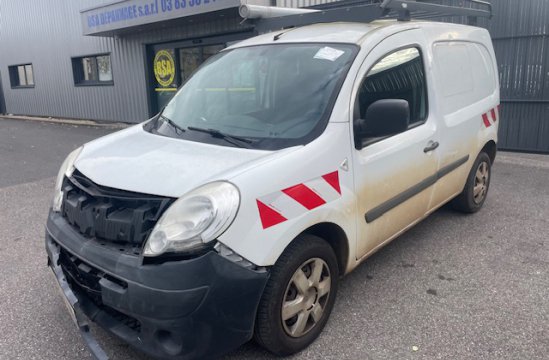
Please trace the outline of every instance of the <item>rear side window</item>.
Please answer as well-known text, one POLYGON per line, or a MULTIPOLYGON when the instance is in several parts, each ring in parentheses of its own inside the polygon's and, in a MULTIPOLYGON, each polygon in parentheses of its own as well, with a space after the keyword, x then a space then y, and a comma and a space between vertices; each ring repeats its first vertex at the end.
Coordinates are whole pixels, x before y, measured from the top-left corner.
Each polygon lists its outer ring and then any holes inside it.
POLYGON ((444 114, 449 114, 461 110, 474 103, 493 94, 496 88, 496 77, 491 56, 488 50, 482 45, 475 43, 453 41, 455 42, 438 42, 433 45, 434 62, 437 74, 435 75, 436 87, 441 97, 441 103, 444 114))
POLYGON ((410 47, 393 52, 385 56, 374 65, 369 71, 361 84, 355 106, 355 117, 363 119, 369 106, 376 101, 384 99, 402 99, 408 101, 410 109, 410 127, 416 126, 424 122, 427 117, 427 92, 425 78, 424 67, 420 50, 414 47, 410 47))

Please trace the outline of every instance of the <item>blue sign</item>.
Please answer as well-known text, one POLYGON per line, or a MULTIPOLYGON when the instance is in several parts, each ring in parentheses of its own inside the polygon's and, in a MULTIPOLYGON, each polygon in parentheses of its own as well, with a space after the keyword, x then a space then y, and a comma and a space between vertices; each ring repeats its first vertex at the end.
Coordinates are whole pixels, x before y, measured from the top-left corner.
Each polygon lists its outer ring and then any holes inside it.
POLYGON ((84 35, 90 35, 104 33, 130 27, 194 15, 239 6, 241 0, 125 0, 81 11, 83 30, 84 35))

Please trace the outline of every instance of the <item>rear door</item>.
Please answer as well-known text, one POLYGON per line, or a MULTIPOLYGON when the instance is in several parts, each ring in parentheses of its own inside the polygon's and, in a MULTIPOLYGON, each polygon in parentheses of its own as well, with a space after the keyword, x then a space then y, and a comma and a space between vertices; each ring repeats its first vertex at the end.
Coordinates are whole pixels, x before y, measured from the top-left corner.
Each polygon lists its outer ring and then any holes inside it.
POLYGON ((436 177, 437 164, 436 151, 437 126, 434 115, 429 112, 427 84, 425 69, 425 57, 426 51, 423 33, 416 28, 390 36, 373 49, 363 64, 354 86, 352 108, 354 122, 365 117, 366 109, 375 101, 385 99, 403 99, 408 101, 410 109, 410 123, 407 130, 398 134, 382 138, 360 138, 355 134, 355 148, 353 154, 353 161, 358 213, 357 219, 357 259, 366 255, 416 222, 427 213, 436 177))
POLYGON ((497 105, 499 101, 497 90, 497 74, 491 51, 482 44, 459 40, 461 41, 439 41, 432 44, 433 70, 433 78, 437 94, 438 114, 440 114, 439 125, 440 132, 438 153, 440 161, 438 170, 439 180, 436 184, 431 205, 433 210, 450 199, 463 190, 469 170, 476 158, 480 146, 485 144, 481 142, 484 132, 490 131, 497 127, 499 117, 497 105))

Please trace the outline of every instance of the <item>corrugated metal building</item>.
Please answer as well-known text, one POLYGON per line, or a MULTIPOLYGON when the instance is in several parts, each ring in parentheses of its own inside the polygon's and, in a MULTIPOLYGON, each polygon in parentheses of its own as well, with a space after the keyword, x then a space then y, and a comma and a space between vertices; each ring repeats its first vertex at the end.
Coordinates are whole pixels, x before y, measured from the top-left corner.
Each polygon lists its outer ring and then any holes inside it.
POLYGON ((500 144, 509 149, 524 151, 549 153, 549 0, 531 0, 527 1, 505 0, 493 1, 495 6, 495 18, 485 26, 490 30, 493 40, 499 66, 502 107, 502 125, 499 132, 500 144))
MULTIPOLYGON (((206 58, 228 44, 251 36, 251 26, 242 23, 237 11, 241 0, 117 0, 58 0, 38 1, 26 0, 16 1, 0 0, 0 73, 7 113, 15 114, 130 122, 140 122, 155 114, 173 94, 173 90, 206 58), (159 86, 154 70, 155 56, 164 49, 174 60, 175 76, 168 86, 159 86)), ((284 5, 305 4, 305 1, 276 1, 284 5)), ((256 0, 249 3, 272 4, 270 0, 256 0)), ((307 0, 306 5, 329 2, 325 0, 315 1, 307 0)), ((162 56, 157 63, 168 60, 162 56)))
MULTIPOLYGON (((242 23, 237 10, 241 0, 75 0, 21 1, 0 0, 0 112, 17 114, 131 122, 140 122, 155 114, 171 97, 176 89, 201 62, 226 45, 252 35, 251 26, 242 23)), ((500 129, 500 148, 549 153, 549 0, 492 0, 495 16, 493 20, 478 23, 491 31, 499 63, 502 97, 502 119, 500 129)), ((337 0, 242 0, 249 3, 290 7, 320 6, 337 0)), ((444 20, 462 22, 459 17, 444 20)), ((457 0, 437 0, 449 4, 457 0)))

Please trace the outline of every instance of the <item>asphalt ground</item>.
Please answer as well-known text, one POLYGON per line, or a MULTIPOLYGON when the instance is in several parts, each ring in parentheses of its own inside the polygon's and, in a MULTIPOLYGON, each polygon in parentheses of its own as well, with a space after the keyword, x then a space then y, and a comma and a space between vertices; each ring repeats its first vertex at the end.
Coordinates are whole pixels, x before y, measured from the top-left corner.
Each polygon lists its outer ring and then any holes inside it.
MULTIPOLYGON (((483 209, 477 214, 465 216, 444 207, 378 252, 342 281, 330 321, 318 340, 294 359, 549 359, 549 156, 500 153, 494 166, 490 193, 483 209)), ((82 143, 112 131, 107 129, 31 122, 0 120, 0 281, 0 359, 92 359, 68 314, 49 274, 43 242, 44 226, 51 199, 54 178, 65 155, 82 143)), ((92 331, 112 359, 149 359, 95 326, 92 331)), ((269 359, 274 358, 250 342, 229 355, 225 359, 269 359)))

